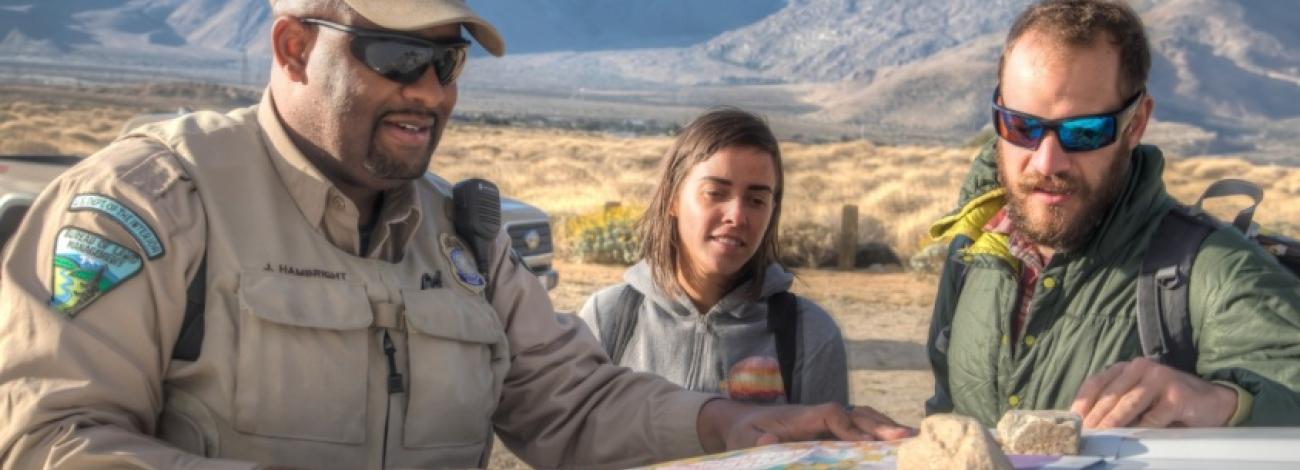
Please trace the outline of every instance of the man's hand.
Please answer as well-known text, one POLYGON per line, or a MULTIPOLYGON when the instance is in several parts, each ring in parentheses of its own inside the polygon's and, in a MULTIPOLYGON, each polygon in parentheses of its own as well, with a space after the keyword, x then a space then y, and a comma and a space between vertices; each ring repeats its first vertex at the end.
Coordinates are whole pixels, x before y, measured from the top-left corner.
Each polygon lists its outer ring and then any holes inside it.
POLYGON ((867 435, 868 439, 881 440, 896 440, 914 436, 918 433, 915 429, 901 425, 897 423, 882 413, 868 406, 852 406, 849 411, 850 417, 855 427, 867 435))
POLYGON ((1147 427, 1160 428, 1174 426, 1199 427, 1213 427, 1227 425, 1237 407, 1237 392, 1231 388, 1205 381, 1196 376, 1185 373, 1146 358, 1139 358, 1129 362, 1120 362, 1089 378, 1082 384, 1070 409, 1084 418, 1083 425, 1088 428, 1147 427))
POLYGON ((702 444, 707 452, 711 453, 777 443, 819 439, 825 437, 842 440, 898 439, 910 436, 913 432, 868 407, 855 408, 852 415, 836 403, 813 406, 770 406, 746 404, 722 399, 707 402, 700 412, 697 427, 702 444))

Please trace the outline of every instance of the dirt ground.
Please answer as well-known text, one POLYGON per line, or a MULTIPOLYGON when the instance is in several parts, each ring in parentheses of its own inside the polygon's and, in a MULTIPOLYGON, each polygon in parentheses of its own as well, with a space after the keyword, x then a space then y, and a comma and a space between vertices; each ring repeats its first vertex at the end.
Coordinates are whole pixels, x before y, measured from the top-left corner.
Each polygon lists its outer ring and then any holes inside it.
MULTIPOLYGON (((882 273, 815 271, 797 271, 794 292, 812 299, 831 312, 844 333, 849 357, 851 398, 854 404, 872 406, 904 424, 916 426, 922 418, 924 400, 929 397, 933 384, 925 356, 924 344, 931 311, 934 279, 907 273, 882 273)), ((601 288, 621 281, 624 268, 619 267, 556 262, 561 278, 559 285, 551 294, 557 309, 563 312, 575 312, 590 294, 601 288)), ((489 469, 529 469, 498 442, 489 469)))

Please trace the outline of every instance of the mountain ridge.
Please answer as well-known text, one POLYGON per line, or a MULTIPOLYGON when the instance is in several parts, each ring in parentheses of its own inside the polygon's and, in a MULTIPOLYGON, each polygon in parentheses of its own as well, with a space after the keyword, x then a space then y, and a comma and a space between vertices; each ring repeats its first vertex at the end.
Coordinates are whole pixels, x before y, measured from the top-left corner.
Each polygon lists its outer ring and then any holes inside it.
MULTIPOLYGON (((817 122, 907 130, 914 134, 969 135, 987 126, 987 95, 995 83, 995 67, 1002 40, 1016 14, 1032 0, 715 0, 661 0, 620 3, 598 0, 472 0, 471 5, 500 28, 507 39, 507 57, 497 60, 477 54, 466 71, 463 88, 584 99, 599 96, 599 102, 696 106, 732 103, 817 122)), ((1300 64, 1300 11, 1292 0, 1138 0, 1133 3, 1144 17, 1153 48, 1153 68, 1149 88, 1157 103, 1157 119, 1197 137, 1183 144, 1188 152, 1220 152, 1249 147, 1262 137, 1300 142, 1300 64)), ((163 68, 172 61, 200 76, 248 79, 247 63, 265 67, 271 15, 266 0, 0 0, 0 53, 15 58, 61 55, 163 68)))

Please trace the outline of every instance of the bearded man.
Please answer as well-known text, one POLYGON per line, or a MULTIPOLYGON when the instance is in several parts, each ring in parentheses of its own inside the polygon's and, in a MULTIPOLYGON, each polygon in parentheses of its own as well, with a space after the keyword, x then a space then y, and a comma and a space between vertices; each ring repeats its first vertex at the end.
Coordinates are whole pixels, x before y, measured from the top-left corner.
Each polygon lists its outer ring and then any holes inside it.
POLYGON ((1124 3, 1104 0, 1047 0, 1031 6, 1019 16, 1006 40, 991 108, 998 138, 979 155, 962 190, 960 208, 934 225, 931 235, 956 242, 939 288, 927 349, 935 376, 935 395, 926 403, 927 413, 954 412, 969 415, 992 427, 1008 409, 1069 409, 1079 414, 1090 428, 1300 424, 1300 282, 1255 244, 1230 227, 1216 226, 1199 248, 1187 278, 1188 310, 1196 353, 1193 367, 1181 370, 1143 356, 1137 323, 1139 271, 1149 247, 1170 241, 1156 238, 1157 228, 1176 203, 1162 185, 1164 159, 1157 147, 1139 144, 1155 105, 1145 88, 1152 57, 1140 17, 1124 3))

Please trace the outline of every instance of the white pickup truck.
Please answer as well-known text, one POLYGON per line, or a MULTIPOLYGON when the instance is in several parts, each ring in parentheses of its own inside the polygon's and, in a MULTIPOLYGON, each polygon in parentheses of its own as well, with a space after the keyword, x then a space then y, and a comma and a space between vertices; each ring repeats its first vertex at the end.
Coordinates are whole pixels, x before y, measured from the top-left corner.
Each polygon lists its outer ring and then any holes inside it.
MULTIPOLYGON (((14 233, 35 197, 60 173, 80 161, 80 157, 70 156, 25 155, 0 155, 0 249, 14 233)), ((514 199, 502 198, 502 225, 512 239, 513 246, 528 267, 548 290, 554 288, 558 282, 558 274, 552 267, 554 249, 550 222, 546 213, 535 207, 514 199)))

